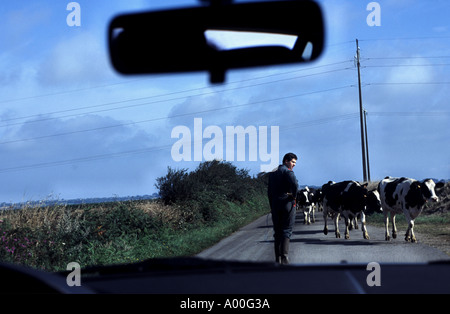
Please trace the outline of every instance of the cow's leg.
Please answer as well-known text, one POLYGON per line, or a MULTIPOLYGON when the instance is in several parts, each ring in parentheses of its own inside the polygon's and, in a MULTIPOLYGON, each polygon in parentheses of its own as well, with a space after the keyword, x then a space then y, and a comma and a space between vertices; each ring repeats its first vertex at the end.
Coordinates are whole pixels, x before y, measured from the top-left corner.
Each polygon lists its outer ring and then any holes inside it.
POLYGON ((306 206, 306 208, 305 206, 303 210, 304 216, 304 224, 308 224, 309 226, 310 222, 310 206, 306 206))
POLYGON ((397 230, 395 222, 395 218, 396 214, 393 212, 390 213, 390 214, 392 226, 392 235, 393 239, 396 239, 397 235, 397 230))
POLYGON ((323 206, 323 210, 324 226, 323 232, 326 236, 328 233, 327 221, 328 215, 328 208, 327 206, 323 206))
POLYGON ((414 224, 414 223, 410 216, 408 211, 405 208, 403 211, 406 221, 408 224, 408 226, 405 235, 405 241, 411 241, 411 230, 414 224))
POLYGON ((415 236, 413 228, 414 228, 414 220, 411 220, 410 222, 411 228, 410 226, 411 238, 411 242, 415 243, 416 241, 417 243, 417 240, 415 236))
POLYGON ((410 231, 411 229, 411 220, 408 224, 408 225, 405 235, 405 241, 408 241, 408 243, 411 239, 410 231))
POLYGON ((361 220, 363 236, 364 239, 370 239, 370 238, 367 231, 366 224, 365 215, 362 211, 361 213, 361 220))
MULTIPOLYGON (((389 221, 389 211, 385 210, 384 211, 384 216, 385 232, 385 240, 388 241, 390 240, 390 237, 388 229, 389 221)), ((392 213, 391 216, 392 218, 392 213)))
POLYGON ((315 205, 313 205, 311 209, 312 220, 310 221, 313 223, 315 223, 315 205))
POLYGON ((345 239, 349 239, 350 238, 349 233, 349 228, 352 222, 352 219, 350 219, 349 215, 347 215, 343 214, 345 223, 345 239))
POLYGON ((408 228, 405 235, 405 241, 417 242, 415 241, 417 241, 413 231, 414 224, 414 220, 412 218, 411 220, 408 214, 408 222, 409 220, 408 228))
POLYGON ((335 234, 336 238, 340 238, 340 234, 338 226, 338 221, 340 217, 340 214, 339 213, 335 213, 333 217, 335 228, 335 234))

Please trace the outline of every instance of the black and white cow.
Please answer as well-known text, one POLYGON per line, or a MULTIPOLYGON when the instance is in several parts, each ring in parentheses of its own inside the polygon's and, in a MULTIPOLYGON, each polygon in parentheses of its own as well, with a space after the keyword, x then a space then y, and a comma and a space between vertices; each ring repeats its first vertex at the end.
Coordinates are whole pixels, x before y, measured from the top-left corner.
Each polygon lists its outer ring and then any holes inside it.
POLYGON ((438 198, 435 193, 434 189, 436 185, 433 180, 427 179, 421 182, 414 179, 404 177, 400 178, 387 177, 380 181, 378 186, 385 220, 385 240, 389 241, 390 237, 388 229, 388 215, 390 212, 390 216, 392 225, 392 237, 395 239, 397 235, 397 231, 395 223, 395 214, 405 213, 404 214, 408 223, 408 227, 405 236, 406 241, 416 242, 417 241, 413 231, 414 223, 415 218, 421 213, 424 205, 427 201, 432 201, 437 202, 438 198))
POLYGON ((304 216, 304 224, 310 224, 315 222, 315 218, 314 207, 312 201, 312 197, 313 195, 307 186, 305 188, 298 191, 297 194, 296 201, 297 209, 302 211, 304 216))
POLYGON ((320 188, 316 189, 315 189, 313 193, 312 200, 313 206, 315 206, 318 212, 324 211, 323 210, 323 198, 322 189, 320 188))
POLYGON ((338 226, 338 220, 340 215, 344 218, 346 227, 345 232, 345 239, 349 239, 349 230, 350 220, 360 214, 361 218, 362 230, 364 239, 369 239, 365 222, 365 211, 370 207, 371 210, 381 211, 381 204, 378 191, 367 191, 367 183, 362 185, 355 181, 346 181, 335 183, 330 181, 322 186, 323 201, 324 232, 325 236, 328 232, 327 219, 329 212, 334 220, 336 238, 340 238, 340 234, 338 226))

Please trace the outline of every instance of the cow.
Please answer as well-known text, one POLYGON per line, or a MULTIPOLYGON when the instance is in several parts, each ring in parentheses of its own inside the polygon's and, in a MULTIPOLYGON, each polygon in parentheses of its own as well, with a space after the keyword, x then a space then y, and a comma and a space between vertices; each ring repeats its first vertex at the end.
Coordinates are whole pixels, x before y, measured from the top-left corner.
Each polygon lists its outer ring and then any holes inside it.
POLYGON ((329 213, 330 213, 334 221, 336 238, 340 238, 340 234, 338 226, 338 220, 341 215, 344 219, 346 228, 345 229, 345 239, 350 239, 349 230, 350 220, 360 214, 361 218, 362 230, 364 239, 369 239, 365 221, 365 212, 369 207, 373 210, 381 211, 381 204, 379 194, 377 190, 369 191, 367 189, 368 184, 366 183, 362 185, 355 181, 344 181, 336 183, 331 181, 322 186, 323 199, 324 235, 328 234, 327 218, 329 213))
POLYGON ((298 190, 296 200, 297 209, 302 210, 304 217, 304 224, 308 224, 308 225, 315 222, 315 218, 314 207, 312 201, 312 197, 313 195, 307 186, 304 189, 298 190))
MULTIPOLYGON (((438 198, 435 193, 434 189, 436 185, 432 179, 427 179, 420 182, 414 179, 402 177, 400 178, 394 178, 388 176, 379 182, 378 187, 384 214, 385 228, 385 240, 389 242, 390 238, 388 227, 389 222, 388 213, 390 215, 392 226, 392 236, 395 240, 397 233, 395 221, 395 215, 403 213, 408 223, 408 227, 405 236, 406 241, 417 242, 413 229, 415 218, 420 214, 426 202, 429 201, 438 202, 438 198)), ((438 187, 442 184, 438 183, 438 187)))
POLYGON ((323 203, 322 205, 323 197, 322 190, 320 187, 313 192, 312 201, 314 207, 315 205, 318 212, 322 212, 323 210, 323 203))

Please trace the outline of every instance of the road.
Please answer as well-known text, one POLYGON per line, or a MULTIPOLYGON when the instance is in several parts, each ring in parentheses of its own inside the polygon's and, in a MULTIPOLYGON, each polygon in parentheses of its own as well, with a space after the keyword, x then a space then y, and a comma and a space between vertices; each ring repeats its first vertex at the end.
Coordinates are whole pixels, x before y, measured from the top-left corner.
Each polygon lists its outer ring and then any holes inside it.
MULTIPOLYGON (((323 218, 322 213, 316 213, 316 223, 309 225, 303 225, 303 216, 297 213, 293 234, 291 240, 289 257, 291 264, 332 264, 345 262, 350 263, 367 263, 371 262, 386 263, 425 263, 438 260, 450 260, 450 256, 435 248, 420 243, 420 234, 415 233, 419 243, 412 243, 404 241, 403 235, 406 230, 399 229, 397 239, 385 242, 383 228, 366 226, 371 240, 363 239, 361 227, 350 231, 350 239, 344 240, 344 220, 339 221, 339 227, 341 234, 341 238, 335 238, 334 231, 334 224, 328 218, 328 235, 323 235, 323 218)), ((247 225, 215 245, 201 252, 198 257, 213 259, 243 261, 274 262, 273 233, 271 215, 268 214, 247 225)))

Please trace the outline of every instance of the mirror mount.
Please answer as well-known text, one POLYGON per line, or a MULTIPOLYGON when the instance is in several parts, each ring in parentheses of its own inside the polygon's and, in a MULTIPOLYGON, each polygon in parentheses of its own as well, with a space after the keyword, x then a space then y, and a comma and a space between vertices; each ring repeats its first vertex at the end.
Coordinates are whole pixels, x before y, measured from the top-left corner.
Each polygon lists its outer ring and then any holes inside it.
POLYGON ((115 69, 122 74, 165 73, 201 71, 210 72, 210 81, 214 83, 224 82, 226 70, 232 69, 280 64, 309 62, 316 59, 323 51, 324 31, 321 10, 315 2, 308 0, 298 0, 232 4, 230 0, 209 0, 210 5, 190 8, 123 15, 114 18, 110 24, 108 34, 111 61, 115 69), (283 43, 285 37, 294 38, 295 42, 291 48, 283 43), (236 43, 245 45, 236 47, 231 45, 236 43), (275 44, 269 41, 277 36, 275 44), (213 35, 206 34, 212 30, 213 35))

